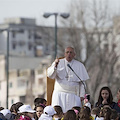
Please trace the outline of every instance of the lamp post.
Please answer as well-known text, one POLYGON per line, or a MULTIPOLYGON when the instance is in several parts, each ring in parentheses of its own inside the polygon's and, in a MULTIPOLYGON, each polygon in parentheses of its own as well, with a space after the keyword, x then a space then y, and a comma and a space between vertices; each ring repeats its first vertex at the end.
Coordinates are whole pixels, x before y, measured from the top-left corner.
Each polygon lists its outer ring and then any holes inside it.
POLYGON ((9 29, 0 29, 0 32, 6 31, 7 33, 7 47, 5 48, 7 48, 6 52, 7 50, 6 57, 6 64, 5 68, 6 72, 5 71, 6 75, 6 108, 8 108, 8 103, 9 89, 9 29))
POLYGON ((7 43, 6 47, 7 45, 6 52, 7 52, 6 55, 6 67, 5 65, 6 73, 6 108, 8 108, 9 104, 9 100, 8 102, 9 98, 9 33, 15 31, 19 32, 21 30, 16 29, 18 30, 13 30, 8 28, 6 29, 0 29, 0 32, 6 31, 7 33, 7 43))
POLYGON ((44 13, 43 17, 44 16, 46 18, 50 17, 52 15, 56 16, 55 17, 55 53, 54 58, 56 58, 57 54, 57 17, 59 14, 62 18, 66 19, 71 15, 68 13, 59 13, 61 14, 57 13, 44 13))
POLYGON ((7 30, 7 55, 6 59, 7 63, 6 66, 6 75, 7 79, 6 77, 7 81, 7 89, 6 102, 6 107, 8 108, 9 103, 8 105, 9 100, 8 102, 9 94, 9 30, 7 30))

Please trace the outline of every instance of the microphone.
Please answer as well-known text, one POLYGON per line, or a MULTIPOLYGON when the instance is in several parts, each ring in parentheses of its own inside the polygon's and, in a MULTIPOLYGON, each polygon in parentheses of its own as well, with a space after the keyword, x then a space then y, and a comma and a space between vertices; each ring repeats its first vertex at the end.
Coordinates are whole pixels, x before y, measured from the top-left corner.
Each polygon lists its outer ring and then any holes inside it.
POLYGON ((73 69, 68 63, 67 65, 73 72, 79 79, 83 85, 85 90, 86 93, 86 88, 84 83, 81 79, 76 73, 73 69))
POLYGON ((69 67, 74 73, 74 71, 70 65, 68 64, 66 65, 69 67))

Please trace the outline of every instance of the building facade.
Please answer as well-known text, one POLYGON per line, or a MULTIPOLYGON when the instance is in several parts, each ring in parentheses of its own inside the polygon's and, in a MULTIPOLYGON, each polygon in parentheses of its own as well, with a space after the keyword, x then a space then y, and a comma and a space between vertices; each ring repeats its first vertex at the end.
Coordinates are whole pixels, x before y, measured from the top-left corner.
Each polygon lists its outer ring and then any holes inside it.
POLYGON ((6 67, 7 63, 6 58, 8 57, 9 60, 9 72, 8 77, 9 75, 8 96, 8 102, 9 108, 14 103, 20 101, 26 104, 30 104, 33 105, 33 102, 35 97, 39 97, 46 98, 46 70, 49 65, 50 65, 51 61, 51 55, 54 54, 53 50, 53 45, 54 45, 50 36, 53 36, 53 28, 49 28, 40 26, 36 26, 35 19, 19 18, 7 18, 9 19, 5 19, 4 23, 0 25, 0 74, 1 72, 0 79, 0 106, 6 107, 7 85, 7 80, 6 67), (9 45, 9 56, 8 56, 7 55, 7 51, 9 45))
MULTIPOLYGON (((9 97, 8 101, 9 107, 14 103, 20 101, 26 104, 30 104, 33 105, 34 98, 39 97, 41 97, 47 99, 46 96, 46 79, 47 81, 46 74, 46 70, 49 65, 50 65, 51 61, 51 57, 50 56, 46 56, 41 58, 29 57, 9 57, 9 83, 8 87, 9 91, 8 93, 9 97)), ((4 55, 1 55, 0 58, 0 74, 1 72, 0 79, 0 106, 6 107, 6 97, 7 93, 6 89, 7 89, 6 75, 6 71, 5 66, 6 60, 4 55)))

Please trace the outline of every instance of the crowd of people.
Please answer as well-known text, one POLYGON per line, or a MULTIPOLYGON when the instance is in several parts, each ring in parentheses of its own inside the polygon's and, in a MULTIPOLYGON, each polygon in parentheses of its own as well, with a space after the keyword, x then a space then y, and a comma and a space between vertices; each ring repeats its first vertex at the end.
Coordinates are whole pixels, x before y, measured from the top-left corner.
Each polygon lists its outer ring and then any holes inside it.
POLYGON ((52 78, 50 79, 55 79, 55 84, 53 93, 52 97, 52 101, 51 105, 47 105, 47 101, 43 98, 35 98, 34 103, 34 109, 32 109, 30 105, 24 105, 23 103, 19 102, 16 103, 11 106, 10 111, 9 109, 5 109, 2 107, 0 107, 0 120, 119 120, 120 118, 119 113, 120 115, 120 90, 118 90, 117 96, 118 102, 114 102, 113 99, 112 93, 109 87, 106 86, 101 88, 99 95, 98 100, 95 104, 96 105, 91 105, 90 100, 90 95, 86 94, 85 95, 86 89, 85 81, 89 79, 89 77, 86 69, 84 65, 80 62, 74 59, 75 57, 75 51, 73 47, 68 47, 65 49, 64 58, 62 59, 56 58, 54 62, 52 64, 47 70, 47 77, 52 78))
POLYGON ((47 100, 46 100, 43 98, 39 98, 39 97, 34 99, 34 108, 32 109, 33 108, 29 105, 24 104, 21 102, 14 103, 10 108, 11 109, 6 109, 2 107, 0 107, 0 120, 119 120, 120 118, 119 113, 120 115, 120 88, 118 91, 117 96, 118 102, 114 102, 113 99, 112 93, 109 87, 105 86, 106 87, 102 87, 99 94, 98 101, 94 104, 96 105, 91 105, 90 100, 90 96, 89 98, 87 94, 84 98, 82 107, 78 106, 74 106, 70 109, 66 110, 68 111, 64 113, 62 107, 58 105, 53 106, 51 105, 47 105, 47 100))

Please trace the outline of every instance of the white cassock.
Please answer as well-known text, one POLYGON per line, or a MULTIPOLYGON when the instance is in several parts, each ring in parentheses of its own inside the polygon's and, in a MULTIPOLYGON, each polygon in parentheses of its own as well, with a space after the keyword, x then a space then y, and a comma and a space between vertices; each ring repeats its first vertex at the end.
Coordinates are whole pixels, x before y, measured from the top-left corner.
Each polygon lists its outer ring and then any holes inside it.
POLYGON ((52 99, 52 106, 58 105, 62 107, 64 114, 68 110, 75 106, 80 106, 81 108, 81 102, 80 97, 84 97, 85 93, 84 85, 81 82, 81 80, 85 83, 84 81, 88 79, 89 79, 88 73, 87 73, 86 69, 82 63, 74 59, 70 62, 69 62, 64 58, 59 60, 59 63, 56 70, 55 65, 55 61, 47 70, 47 76, 52 79, 55 79, 54 92, 53 90, 52 99), (71 69, 66 65, 69 64, 75 72, 79 77, 79 78, 75 75, 71 69))

